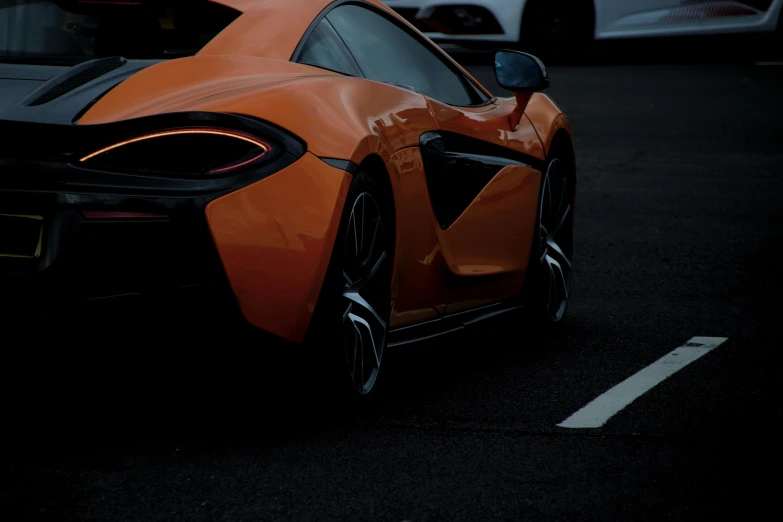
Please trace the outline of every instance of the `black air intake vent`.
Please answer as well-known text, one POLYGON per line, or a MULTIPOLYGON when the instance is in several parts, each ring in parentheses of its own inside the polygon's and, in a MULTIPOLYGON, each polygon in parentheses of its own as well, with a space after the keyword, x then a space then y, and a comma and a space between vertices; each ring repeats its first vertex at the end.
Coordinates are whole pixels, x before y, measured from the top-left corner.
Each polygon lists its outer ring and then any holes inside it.
POLYGON ((127 61, 120 57, 111 57, 100 60, 94 61, 87 67, 56 85, 41 95, 28 105, 35 106, 45 104, 74 90, 124 65, 127 61))

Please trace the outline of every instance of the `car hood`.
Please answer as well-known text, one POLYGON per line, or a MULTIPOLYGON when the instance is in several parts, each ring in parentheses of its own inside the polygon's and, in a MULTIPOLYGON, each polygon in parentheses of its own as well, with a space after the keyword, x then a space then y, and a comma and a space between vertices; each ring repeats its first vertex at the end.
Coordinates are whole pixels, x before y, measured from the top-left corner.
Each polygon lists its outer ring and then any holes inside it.
POLYGON ((118 57, 102 58, 70 67, 37 65, 0 64, 0 119, 53 124, 91 124, 111 122, 155 114, 185 110, 198 101, 231 92, 261 88, 291 81, 304 76, 332 76, 336 73, 286 61, 246 56, 205 55, 162 61, 140 60, 128 60, 118 57))

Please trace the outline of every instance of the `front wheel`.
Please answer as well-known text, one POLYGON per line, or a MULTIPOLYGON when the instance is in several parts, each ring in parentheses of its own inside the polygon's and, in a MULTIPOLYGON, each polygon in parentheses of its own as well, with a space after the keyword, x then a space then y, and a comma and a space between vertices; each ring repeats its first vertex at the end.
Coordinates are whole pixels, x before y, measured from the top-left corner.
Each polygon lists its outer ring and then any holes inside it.
POLYGON ((537 218, 529 264, 526 300, 536 321, 553 326, 563 323, 566 315, 571 287, 573 258, 575 183, 570 155, 560 154, 551 158, 542 177, 537 218))

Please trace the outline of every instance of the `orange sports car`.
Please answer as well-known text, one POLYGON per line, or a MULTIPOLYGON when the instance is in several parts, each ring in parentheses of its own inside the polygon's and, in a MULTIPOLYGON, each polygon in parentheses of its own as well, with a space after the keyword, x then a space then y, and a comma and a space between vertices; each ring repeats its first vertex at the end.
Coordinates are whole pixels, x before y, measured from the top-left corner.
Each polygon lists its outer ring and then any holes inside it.
POLYGON ((495 52, 497 82, 515 96, 495 98, 455 61, 378 0, 54 0, 17 0, 0 6, 0 289, 17 314, 79 309, 77 304, 139 301, 141 305, 187 292, 188 302, 236 312, 244 322, 279 339, 318 350, 332 363, 333 381, 357 398, 373 396, 385 349, 459 330, 487 318, 524 307, 541 324, 560 323, 566 313, 571 275, 576 174, 573 142, 568 119, 543 91, 549 82, 545 66, 532 55, 511 51, 495 52))

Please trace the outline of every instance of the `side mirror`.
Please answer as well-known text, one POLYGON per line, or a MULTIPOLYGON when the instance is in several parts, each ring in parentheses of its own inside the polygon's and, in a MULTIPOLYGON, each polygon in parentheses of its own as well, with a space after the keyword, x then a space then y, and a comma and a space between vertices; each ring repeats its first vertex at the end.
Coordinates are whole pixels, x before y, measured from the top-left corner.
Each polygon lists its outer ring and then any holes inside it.
POLYGON ((495 73, 498 84, 503 88, 513 92, 531 93, 542 91, 549 87, 549 77, 545 66, 542 61, 533 55, 516 51, 500 50, 495 52, 495 73))
POLYGON ((542 61, 533 55, 516 51, 500 50, 495 52, 494 66, 497 83, 503 88, 513 92, 515 96, 517 106, 511 116, 511 130, 516 130, 533 93, 542 91, 549 87, 549 77, 545 66, 542 61))

